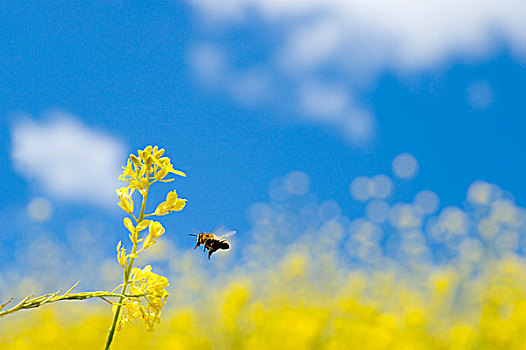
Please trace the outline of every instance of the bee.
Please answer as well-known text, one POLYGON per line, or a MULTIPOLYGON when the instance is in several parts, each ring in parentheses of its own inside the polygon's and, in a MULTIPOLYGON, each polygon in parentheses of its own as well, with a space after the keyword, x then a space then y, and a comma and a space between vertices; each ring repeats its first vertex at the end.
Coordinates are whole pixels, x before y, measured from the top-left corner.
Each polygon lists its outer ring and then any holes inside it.
POLYGON ((211 255, 215 252, 220 249, 227 250, 231 247, 225 238, 232 236, 237 232, 235 231, 230 231, 220 236, 213 234, 215 233, 210 233, 202 232, 197 235, 195 234, 188 234, 191 236, 197 237, 197 241, 194 250, 201 245, 203 245, 203 251, 206 251, 208 248, 208 259, 210 259, 211 255))

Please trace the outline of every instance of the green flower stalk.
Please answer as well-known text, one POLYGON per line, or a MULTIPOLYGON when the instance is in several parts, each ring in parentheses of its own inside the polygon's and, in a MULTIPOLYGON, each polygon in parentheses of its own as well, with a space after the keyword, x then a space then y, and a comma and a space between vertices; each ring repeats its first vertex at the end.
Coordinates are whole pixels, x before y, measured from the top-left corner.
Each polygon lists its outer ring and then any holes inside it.
POLYGON ((129 234, 131 245, 131 253, 127 255, 127 250, 120 241, 117 245, 117 259, 123 270, 123 282, 118 303, 113 306, 114 319, 108 333, 105 349, 109 349, 116 331, 120 330, 127 322, 140 317, 147 331, 152 331, 155 323, 159 322, 160 313, 166 302, 168 294, 165 288, 169 285, 168 280, 164 277, 153 273, 149 265, 141 269, 133 266, 135 260, 141 252, 153 246, 166 231, 160 222, 145 218, 152 216, 162 216, 184 209, 187 200, 179 198, 176 192, 172 191, 167 194, 166 201, 159 204, 153 213, 145 214, 145 208, 150 187, 155 182, 170 182, 175 178, 166 178, 171 174, 182 176, 186 176, 183 172, 174 169, 169 158, 163 156, 164 150, 157 147, 148 146, 143 150, 138 150, 138 156, 131 154, 119 178, 129 184, 117 190, 118 206, 133 218, 125 217, 123 223, 129 234), (141 196, 143 200, 137 217, 134 213, 134 204, 132 196, 136 190, 141 196), (129 287, 131 295, 140 295, 143 297, 131 298, 126 296, 129 287), (141 234, 148 227, 148 233, 146 237, 140 238, 141 234))
POLYGON ((70 292, 80 283, 78 282, 69 289, 69 290, 62 295, 59 296, 60 290, 54 293, 47 294, 37 297, 29 296, 25 298, 15 306, 9 309, 2 311, 6 305, 12 301, 12 298, 0 305, 0 317, 2 317, 24 309, 30 309, 39 307, 45 304, 61 301, 70 300, 83 300, 93 298, 99 298, 113 305, 116 304, 106 299, 109 298, 121 297, 126 298, 137 298, 148 295, 146 293, 133 295, 123 295, 112 292, 103 291, 72 293, 70 292))

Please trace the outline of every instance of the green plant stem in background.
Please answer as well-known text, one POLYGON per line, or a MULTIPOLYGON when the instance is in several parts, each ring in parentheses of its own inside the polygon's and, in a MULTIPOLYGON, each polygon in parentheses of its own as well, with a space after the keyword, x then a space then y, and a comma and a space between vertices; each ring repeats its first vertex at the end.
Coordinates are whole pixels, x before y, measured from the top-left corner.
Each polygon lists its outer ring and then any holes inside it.
MULTIPOLYGON (((124 296, 126 292, 128 286, 129 278, 133 265, 135 258, 131 258, 124 274, 124 281, 121 292, 122 297, 120 297, 110 330, 109 331, 105 347, 105 350, 109 349, 112 342, 122 307, 123 302, 125 297, 124 296)), ((147 200, 149 188, 149 183, 145 187, 145 193, 143 197, 139 218, 137 220, 137 225, 142 221, 144 217, 145 205, 147 200)), ((132 257, 137 251, 137 243, 133 241, 132 252, 132 257)))

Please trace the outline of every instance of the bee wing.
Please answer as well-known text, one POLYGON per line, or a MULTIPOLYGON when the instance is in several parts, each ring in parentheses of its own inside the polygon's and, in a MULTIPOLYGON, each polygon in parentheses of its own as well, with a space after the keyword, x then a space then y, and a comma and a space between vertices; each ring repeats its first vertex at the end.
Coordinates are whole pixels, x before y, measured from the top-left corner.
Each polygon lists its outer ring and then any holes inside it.
POLYGON ((216 235, 216 236, 220 236, 224 231, 225 233, 225 225, 223 224, 221 224, 212 231, 210 231, 216 235))
POLYGON ((230 230, 232 231, 229 231, 218 237, 222 239, 230 237, 236 234, 238 232, 234 230, 230 230))

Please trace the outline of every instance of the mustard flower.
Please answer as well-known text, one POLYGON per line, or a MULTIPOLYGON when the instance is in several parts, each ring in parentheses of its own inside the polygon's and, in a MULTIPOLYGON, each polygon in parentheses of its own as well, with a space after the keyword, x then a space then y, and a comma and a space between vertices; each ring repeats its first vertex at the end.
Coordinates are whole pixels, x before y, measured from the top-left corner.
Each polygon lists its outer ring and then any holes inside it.
POLYGON ((168 193, 165 201, 159 204, 154 213, 155 215, 159 216, 166 215, 174 211, 178 211, 182 210, 185 206, 187 200, 185 199, 178 198, 176 191, 175 190, 168 193))
MULTIPOLYGON (((146 330, 153 332, 154 324, 159 323, 159 317, 169 295, 165 288, 169 286, 167 278, 151 272, 151 266, 149 265, 143 269, 133 268, 130 277, 130 292, 135 295, 145 295, 141 298, 135 299, 126 299, 123 304, 123 312, 120 316, 116 330, 120 330, 126 323, 131 321, 136 318, 141 319, 146 330)), ((116 312, 117 306, 114 306, 114 312, 116 312)))
POLYGON ((155 221, 151 221, 151 223, 149 227, 149 233, 144 242, 143 241, 143 246, 142 250, 146 249, 150 247, 154 244, 155 244, 158 238, 164 234, 165 230, 161 223, 155 221))
POLYGON ((133 212, 134 207, 133 200, 131 196, 131 193, 133 193, 133 189, 130 193, 130 188, 126 187, 122 187, 116 191, 119 199, 118 205, 126 212, 130 214, 133 212))
POLYGON ((169 284, 167 279, 152 272, 150 266, 140 269, 133 266, 134 261, 142 251, 154 245, 161 236, 165 233, 165 229, 160 222, 145 218, 149 216, 163 216, 175 211, 181 211, 186 205, 186 199, 179 198, 175 190, 168 193, 165 201, 158 205, 153 213, 145 213, 146 203, 151 185, 157 181, 168 182, 175 180, 167 176, 171 174, 186 177, 186 174, 179 170, 175 170, 169 158, 164 156, 164 150, 157 147, 148 146, 142 150, 138 150, 137 155, 131 154, 118 179, 129 183, 116 191, 119 199, 118 205, 136 221, 134 223, 129 217, 123 218, 123 223, 128 231, 132 246, 129 255, 120 241, 117 247, 117 259, 124 271, 124 281, 119 302, 113 306, 114 319, 106 342, 106 350, 110 347, 113 338, 114 332, 120 330, 128 322, 139 317, 148 331, 153 330, 154 324, 159 322, 160 313, 166 301, 168 294, 165 289, 169 284), (135 215, 132 195, 136 189, 142 197, 139 214, 135 215), (144 238, 140 238, 141 231, 145 230, 148 227, 148 235, 144 238), (133 298, 126 296, 128 288, 133 298), (142 241, 142 248, 138 250, 138 244, 142 241))

